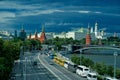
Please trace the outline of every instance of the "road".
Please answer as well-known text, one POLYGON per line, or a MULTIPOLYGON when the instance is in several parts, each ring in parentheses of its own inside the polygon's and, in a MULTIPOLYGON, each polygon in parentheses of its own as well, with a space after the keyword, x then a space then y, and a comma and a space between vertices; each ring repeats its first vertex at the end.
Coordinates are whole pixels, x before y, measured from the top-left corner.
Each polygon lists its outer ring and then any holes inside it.
POLYGON ((43 55, 45 54, 41 55, 39 54, 38 56, 40 61, 47 69, 51 71, 51 73, 52 73, 60 80, 88 80, 85 78, 83 78, 76 74, 69 71, 63 67, 55 63, 49 58, 47 57, 49 56, 43 55), (52 62, 52 66, 51 64, 52 62))
POLYGON ((14 80, 87 80, 86 78, 82 78, 78 75, 69 71, 63 67, 58 65, 58 64, 55 63, 50 59, 49 58, 47 55, 43 54, 41 56, 41 52, 36 52, 32 53, 28 52, 25 52, 25 55, 23 56, 22 65, 20 62, 16 63, 13 71, 15 73, 16 79, 14 80), (37 61, 38 64, 37 65, 33 65, 33 62, 34 60, 37 61))
POLYGON ((15 80, 58 80, 54 75, 41 64, 36 54, 38 53, 31 53, 27 52, 29 53, 25 53, 23 60, 21 61, 22 63, 22 67, 20 62, 16 63, 13 71, 14 71, 16 78, 15 80), (33 61, 35 60, 39 63, 37 65, 33 65, 33 61))

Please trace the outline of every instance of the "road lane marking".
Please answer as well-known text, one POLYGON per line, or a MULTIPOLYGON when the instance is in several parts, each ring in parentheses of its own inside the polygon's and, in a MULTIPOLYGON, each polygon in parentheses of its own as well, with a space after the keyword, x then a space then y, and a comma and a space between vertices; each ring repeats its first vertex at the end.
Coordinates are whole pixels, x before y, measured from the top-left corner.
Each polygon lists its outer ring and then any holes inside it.
POLYGON ((39 53, 38 57, 39 60, 44 66, 46 68, 56 77, 59 79, 57 80, 63 80, 58 76, 51 70, 46 66, 45 65, 40 59, 39 57, 40 55, 39 53))

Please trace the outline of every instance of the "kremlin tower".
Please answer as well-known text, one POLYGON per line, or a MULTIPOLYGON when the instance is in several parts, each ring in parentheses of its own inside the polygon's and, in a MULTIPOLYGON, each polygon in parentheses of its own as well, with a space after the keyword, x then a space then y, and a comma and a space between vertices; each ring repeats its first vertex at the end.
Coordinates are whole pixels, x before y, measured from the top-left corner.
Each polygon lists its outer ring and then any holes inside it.
POLYGON ((88 30, 86 36, 86 45, 90 45, 91 44, 91 40, 90 31, 89 23, 88 26, 88 30))
POLYGON ((36 30, 34 40, 38 40, 38 35, 36 30))
POLYGON ((20 39, 23 41, 25 40, 27 36, 26 37, 26 33, 23 27, 23 25, 21 31, 19 34, 20 39))
POLYGON ((42 27, 42 31, 40 37, 40 42, 43 43, 45 42, 46 38, 44 30, 44 27, 42 27))
POLYGON ((31 39, 31 32, 29 35, 29 39, 31 39))

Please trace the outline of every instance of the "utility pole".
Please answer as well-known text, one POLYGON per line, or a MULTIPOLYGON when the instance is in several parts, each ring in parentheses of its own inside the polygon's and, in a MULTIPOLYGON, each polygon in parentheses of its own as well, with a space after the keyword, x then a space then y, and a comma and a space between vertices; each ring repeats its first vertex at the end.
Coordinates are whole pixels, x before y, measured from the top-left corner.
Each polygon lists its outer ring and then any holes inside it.
POLYGON ((116 62, 117 52, 114 52, 114 80, 116 77, 116 62))

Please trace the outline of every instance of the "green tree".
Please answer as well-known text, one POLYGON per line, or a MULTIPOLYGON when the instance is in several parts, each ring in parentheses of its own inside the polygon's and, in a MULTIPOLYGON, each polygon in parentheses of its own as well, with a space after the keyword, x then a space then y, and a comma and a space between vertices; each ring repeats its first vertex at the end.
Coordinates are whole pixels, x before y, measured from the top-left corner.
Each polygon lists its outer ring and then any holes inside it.
POLYGON ((108 66, 106 70, 106 74, 110 76, 113 76, 113 67, 112 66, 108 66))
POLYGON ((116 78, 119 79, 120 79, 120 69, 117 69, 116 72, 116 78))
POLYGON ((106 65, 103 63, 96 63, 94 67, 97 72, 101 75, 105 75, 106 73, 106 65))

